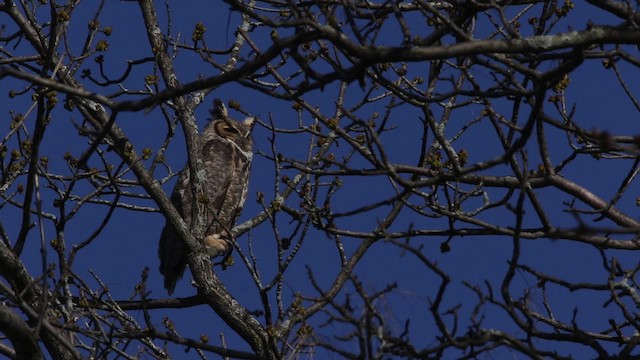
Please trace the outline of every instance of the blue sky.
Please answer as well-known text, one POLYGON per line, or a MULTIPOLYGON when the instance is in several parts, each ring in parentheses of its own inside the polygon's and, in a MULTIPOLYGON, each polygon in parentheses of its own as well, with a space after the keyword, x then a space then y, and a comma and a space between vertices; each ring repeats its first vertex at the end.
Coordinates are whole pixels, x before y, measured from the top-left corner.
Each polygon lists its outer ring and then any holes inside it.
MULTIPOLYGON (((164 221, 160 213, 118 209, 97 239, 79 253, 72 270, 96 287, 97 283, 89 279, 89 268, 96 273, 118 300, 131 296, 145 266, 151 268, 148 284, 151 298, 166 298, 158 268, 157 243, 164 221)), ((395 282, 398 287, 376 304, 387 311, 390 331, 401 333, 406 319, 411 319, 410 338, 419 347, 434 345, 436 331, 428 306, 439 285, 439 278, 412 256, 382 241, 373 246, 354 271, 366 290, 373 292, 395 282)), ((423 246, 423 253, 452 277, 442 310, 461 304, 459 328, 465 329, 477 300, 472 292, 462 282, 486 289, 485 280, 497 294, 512 251, 512 240, 506 237, 476 236, 452 239, 448 254, 439 252, 445 237, 412 238, 412 244, 423 246)), ((606 130, 613 134, 638 134, 637 111, 625 96, 612 71, 605 70, 597 59, 587 61, 573 73, 565 97, 567 106, 577 105, 574 119, 588 129, 606 130)), ((567 240, 522 240, 521 263, 566 280, 605 283, 608 275, 595 248, 567 240)), ((308 297, 318 296, 309 281, 306 269, 310 269, 321 287, 328 288, 341 266, 334 240, 317 231, 311 231, 282 282, 286 299, 299 292, 308 297)), ((107 2, 99 24, 113 27, 109 51, 104 53, 106 69, 115 77, 126 67, 125 61, 150 55, 137 5, 129 2, 107 2)), ((225 4, 214 2, 192 2, 187 7, 171 1, 172 35, 189 40, 194 23, 201 20, 207 28, 207 44, 214 49, 231 45, 239 14, 228 15, 225 4)), ((236 84, 227 84, 213 91, 196 113, 201 129, 205 124, 213 97, 238 100, 244 109, 268 123, 270 116, 278 128, 296 130, 300 119, 307 127, 315 121, 307 112, 298 115, 289 102, 272 99, 236 84)), ((606 329, 608 318, 620 316, 615 307, 601 308, 608 298, 582 291, 572 293, 551 285, 547 295, 559 320, 571 322, 572 310, 578 308, 578 324, 595 333, 606 329)), ((630 160, 596 160, 582 156, 561 174, 609 200, 632 165, 630 160)), ((392 161, 415 165, 420 149, 420 111, 406 105, 394 111, 388 123, 396 128, 380 137, 392 161)), ((41 151, 49 156, 51 172, 66 171, 63 156, 67 151, 78 157, 87 146, 86 139, 78 138, 72 122, 81 123, 78 112, 68 113, 60 108, 47 129, 41 151)), ((240 222, 250 219, 262 211, 255 193, 263 192, 267 204, 274 199, 274 163, 259 152, 271 155, 270 130, 258 125, 254 131, 255 154, 249 194, 240 222)), ((208 332, 212 344, 219 344, 218 334, 223 332, 229 348, 246 348, 242 341, 232 334, 209 308, 199 307, 190 310, 152 311, 152 320, 158 327, 164 315, 169 314, 182 335, 196 337, 208 332)), ((388 197, 393 191, 389 180, 382 176, 371 178, 358 177, 344 178, 343 187, 333 201, 334 211, 344 211, 388 197)), ((120 113, 117 124, 124 129, 138 149, 159 147, 166 135, 166 122, 156 107, 152 112, 120 113)), ((246 252, 251 241, 265 284, 276 272, 274 233, 267 221, 237 240, 246 252)), ((235 298, 249 309, 260 310, 258 291, 236 253, 234 267, 216 271, 235 298)), ((491 159, 501 152, 489 125, 482 121, 455 144, 469 152, 469 162, 491 159)), ((64 232, 69 247, 82 241, 97 228, 109 208, 101 204, 83 206, 64 232)), ((562 210, 570 197, 552 189, 537 192, 556 226, 572 227, 577 225, 573 217, 562 210)), ((180 51, 176 64, 182 83, 218 73, 195 55, 180 51)), ((309 134, 276 134, 277 151, 292 159, 305 159, 310 139, 309 134)), ((426 218, 406 210, 391 230, 400 232, 412 224, 417 228, 447 229, 447 220, 426 218)), ((532 306, 543 313, 543 294, 531 276, 518 272, 513 283, 513 297, 521 295, 525 288, 532 292, 532 306)), ((385 207, 351 218, 338 220, 339 225, 356 230, 371 230, 390 208, 385 207)), ((482 327, 514 332, 514 325, 497 307, 489 305, 481 309, 482 327)), ((583 29, 588 18, 597 24, 610 22, 581 2, 572 16, 557 27, 583 29)), ((73 19, 69 40, 72 50, 82 46, 87 27, 81 18, 96 8, 93 4, 83 3, 73 19)), ((180 170, 187 159, 182 132, 178 129, 165 156, 174 173, 180 170)), ((334 114, 336 85, 303 96, 325 114, 334 114)), ((41 274, 39 238, 33 230, 22 258, 35 277, 41 274)), ((578 358, 596 356, 590 349, 552 342, 539 344, 542 349, 560 351, 578 358)), ((479 115, 482 106, 473 106, 454 115, 447 131, 450 135, 479 115)), ((0 211, 10 238, 17 237, 20 212, 7 204, 0 211)), ((548 128, 554 160, 560 160, 569 154, 563 133, 548 128)), ((149 64, 134 69, 124 86, 132 90, 141 87, 151 68, 149 64)), ((503 225, 515 224, 514 213, 498 208, 479 215, 503 225)), ((619 203, 619 209, 633 216, 638 185, 633 183, 619 203)), ((330 330, 319 326, 325 319, 321 316, 310 321, 321 337, 351 330, 337 326, 330 330)), ((23 113, 30 104, 24 96, 2 106, 6 120, 9 109, 23 113)), ((188 271, 173 295, 183 297, 194 295, 188 271)), ((282 237, 293 232, 289 216, 280 213, 275 217, 282 237)), ((636 253, 618 251, 606 253, 619 258, 627 268, 637 264, 636 253)), ((633 80, 637 70, 623 65, 619 66, 634 93, 640 90, 633 80)), ((55 213, 52 190, 43 189, 45 210, 55 213)), ((349 87, 347 99, 353 103, 364 94, 355 83, 349 87)), ((347 255, 361 243, 359 239, 342 238, 347 255)), ((525 226, 538 226, 530 206, 526 206, 525 226)), ((153 201, 128 198, 127 203, 154 208, 153 201)), ((426 64, 410 64, 411 71, 426 76, 426 64)), ((100 72, 96 64, 88 60, 80 68, 90 68, 95 76, 100 72)), ((78 183, 75 190, 80 196, 90 190, 87 183, 78 183)), ((45 239, 50 240, 56 236, 50 222, 46 224, 45 239)), ((344 142, 333 150, 340 157, 350 148, 344 142)), ((507 113, 512 104, 496 101, 494 106, 507 113)), ((108 95, 118 88, 88 87, 108 95)), ((5 83, 3 89, 25 86, 18 81, 5 83)), ((392 33, 382 37, 390 44, 400 40, 392 33)), ((286 204, 298 209, 300 200, 294 196, 286 204)), ((382 111, 380 103, 358 113, 382 111)), ((492 80, 485 72, 473 74, 487 82, 492 80)), ((57 262, 54 252, 49 248, 47 262, 57 262)), ((342 301, 346 292, 354 294, 351 284, 337 298, 342 301)), ((101 166, 96 155, 90 159, 90 166, 101 166)), ((286 169, 279 175, 293 176, 298 172, 286 169)), ((160 168, 155 175, 161 178, 168 174, 160 168)), ((163 186, 170 193, 174 179, 163 186)), ((538 161, 533 145, 531 163, 538 161)), ((505 192, 491 191, 490 196, 498 197, 505 192)), ((547 102, 544 111, 556 114, 547 102)), ((159 15, 164 16, 162 5, 158 3, 159 15)), ((114 154, 106 153, 107 159, 116 159, 114 154)), ((232 111, 232 115, 241 119, 243 115, 232 111)), ((142 314, 132 314, 142 322, 142 314)))

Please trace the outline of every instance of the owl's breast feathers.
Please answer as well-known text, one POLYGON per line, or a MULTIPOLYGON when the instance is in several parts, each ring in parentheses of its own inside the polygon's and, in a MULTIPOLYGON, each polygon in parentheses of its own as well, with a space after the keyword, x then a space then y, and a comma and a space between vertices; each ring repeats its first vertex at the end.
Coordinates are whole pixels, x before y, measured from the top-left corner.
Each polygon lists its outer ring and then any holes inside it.
POLYGON ((209 235, 219 233, 225 230, 230 230, 239 216, 246 199, 251 158, 246 156, 235 144, 225 139, 219 141, 212 141, 213 144, 205 145, 203 155, 206 177, 205 193, 207 201, 207 220, 208 228, 204 235, 209 235))

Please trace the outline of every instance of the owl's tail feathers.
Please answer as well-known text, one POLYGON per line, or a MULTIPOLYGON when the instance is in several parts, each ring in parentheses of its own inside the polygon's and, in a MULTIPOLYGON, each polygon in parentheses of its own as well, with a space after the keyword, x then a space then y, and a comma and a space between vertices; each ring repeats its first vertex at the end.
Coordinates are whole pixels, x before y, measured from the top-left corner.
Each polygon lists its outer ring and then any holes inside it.
POLYGON ((164 286, 167 291, 169 295, 172 295, 175 289, 176 284, 179 279, 182 278, 183 273, 179 273, 181 274, 165 274, 164 277, 164 286))
POLYGON ((160 260, 160 272, 164 277, 164 286, 170 296, 173 294, 177 281, 181 279, 184 273, 187 262, 187 251, 186 246, 173 227, 167 223, 163 229, 160 239, 158 253, 160 260))

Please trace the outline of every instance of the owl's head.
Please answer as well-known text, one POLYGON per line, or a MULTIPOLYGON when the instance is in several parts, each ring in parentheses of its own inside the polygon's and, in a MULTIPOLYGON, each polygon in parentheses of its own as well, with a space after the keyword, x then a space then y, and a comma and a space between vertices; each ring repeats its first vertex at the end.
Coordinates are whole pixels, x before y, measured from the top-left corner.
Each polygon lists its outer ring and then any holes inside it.
POLYGON ((211 127, 216 135, 233 143, 243 152, 251 152, 253 141, 251 137, 251 132, 255 122, 255 117, 248 117, 243 121, 239 121, 229 118, 227 109, 222 101, 217 98, 214 102, 214 107, 211 111, 212 117, 211 123, 206 127, 211 127))

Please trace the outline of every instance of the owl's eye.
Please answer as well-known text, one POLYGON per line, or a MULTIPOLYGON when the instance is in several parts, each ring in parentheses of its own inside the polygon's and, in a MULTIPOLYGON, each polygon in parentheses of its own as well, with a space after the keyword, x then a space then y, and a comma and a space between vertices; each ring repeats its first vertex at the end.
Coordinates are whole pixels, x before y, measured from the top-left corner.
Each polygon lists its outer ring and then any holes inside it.
POLYGON ((218 135, 222 137, 231 137, 235 136, 239 134, 239 130, 236 128, 231 124, 224 121, 219 121, 215 126, 215 130, 218 135))
POLYGON ((238 134, 240 132, 237 129, 231 126, 228 125, 223 128, 224 133, 225 132, 226 132, 234 134, 238 134))

